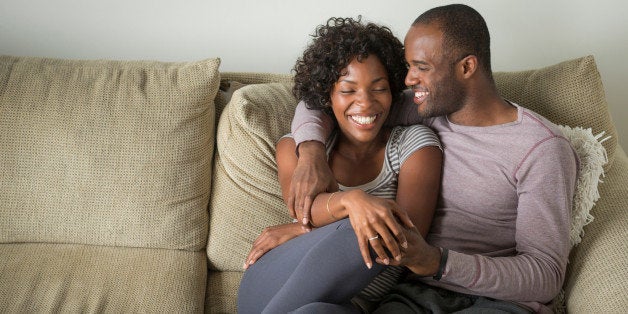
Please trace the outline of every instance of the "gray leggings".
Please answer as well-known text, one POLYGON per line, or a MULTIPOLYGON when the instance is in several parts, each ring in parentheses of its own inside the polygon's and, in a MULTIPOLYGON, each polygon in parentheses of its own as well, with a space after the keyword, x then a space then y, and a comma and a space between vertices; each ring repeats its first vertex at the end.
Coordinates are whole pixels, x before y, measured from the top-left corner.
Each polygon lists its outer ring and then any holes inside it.
POLYGON ((245 272, 239 287, 237 304, 239 313, 325 313, 329 312, 340 313, 359 313, 358 309, 352 306, 350 300, 373 280, 386 267, 376 263, 369 271, 362 259, 355 234, 348 219, 343 219, 290 240, 265 254, 245 272))

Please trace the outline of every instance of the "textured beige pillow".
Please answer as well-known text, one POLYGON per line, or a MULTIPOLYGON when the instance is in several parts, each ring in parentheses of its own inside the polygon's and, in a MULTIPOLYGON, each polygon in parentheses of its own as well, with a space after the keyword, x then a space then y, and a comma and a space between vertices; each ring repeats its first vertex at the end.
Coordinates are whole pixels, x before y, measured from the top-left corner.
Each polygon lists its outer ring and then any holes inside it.
POLYGON ((597 69, 593 55, 566 61, 539 69, 517 72, 496 72, 494 76, 499 90, 504 97, 536 112, 544 116, 556 124, 560 125, 577 126, 585 128, 591 128, 595 135, 604 132, 604 136, 611 136, 603 144, 608 155, 608 162, 604 167, 605 172, 611 167, 614 159, 617 142, 617 133, 610 116, 600 75, 597 69))
POLYGON ((173 63, 142 61, 88 61, 9 57, 4 55, 0 60, 0 187, 0 242, 45 242, 199 250, 203 249, 207 238, 207 205, 209 197, 215 122, 213 101, 219 85, 218 59, 184 63, 173 63))
POLYGON ((214 164, 213 187, 210 205, 210 225, 207 252, 211 268, 221 270, 242 270, 243 263, 253 241, 265 227, 291 221, 282 199, 275 159, 275 144, 280 137, 290 131, 290 124, 297 103, 291 92, 291 84, 272 83, 268 84, 248 85, 235 91, 221 116, 217 132, 217 153, 214 164))

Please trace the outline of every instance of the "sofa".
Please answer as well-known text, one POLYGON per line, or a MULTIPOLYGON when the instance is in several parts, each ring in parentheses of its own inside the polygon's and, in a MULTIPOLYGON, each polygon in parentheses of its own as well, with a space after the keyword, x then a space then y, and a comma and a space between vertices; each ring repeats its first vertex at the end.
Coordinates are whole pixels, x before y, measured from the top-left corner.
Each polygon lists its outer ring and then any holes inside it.
MULTIPOLYGON (((291 221, 281 198, 274 157, 274 143, 288 131, 297 101, 292 94, 290 74, 221 72, 219 58, 185 62, 85 60, 0 56, 0 312, 15 313, 84 312, 235 313, 237 293, 243 262, 254 239, 266 226, 291 221)), ((537 69, 513 72, 495 72, 494 77, 504 97, 536 111, 577 134, 591 134, 578 146, 595 148, 580 157, 589 168, 586 192, 579 195, 581 208, 574 216, 573 245, 564 287, 553 303, 556 312, 583 313, 619 313, 628 309, 628 158, 620 144, 604 95, 603 85, 592 55, 537 69), (597 163, 585 161, 597 153, 597 163)))

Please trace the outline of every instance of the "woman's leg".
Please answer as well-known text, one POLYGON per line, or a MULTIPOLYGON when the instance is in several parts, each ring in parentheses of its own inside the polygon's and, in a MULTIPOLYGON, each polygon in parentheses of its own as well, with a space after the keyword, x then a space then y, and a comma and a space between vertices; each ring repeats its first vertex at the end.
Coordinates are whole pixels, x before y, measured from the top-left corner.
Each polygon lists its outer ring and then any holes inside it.
POLYGON ((347 218, 295 238, 268 252, 246 271, 241 282, 238 299, 238 313, 259 313, 264 310, 270 313, 285 313, 314 302, 321 302, 335 304, 347 304, 349 300, 370 282, 384 267, 376 263, 370 271, 364 263, 358 247, 356 237, 347 218))

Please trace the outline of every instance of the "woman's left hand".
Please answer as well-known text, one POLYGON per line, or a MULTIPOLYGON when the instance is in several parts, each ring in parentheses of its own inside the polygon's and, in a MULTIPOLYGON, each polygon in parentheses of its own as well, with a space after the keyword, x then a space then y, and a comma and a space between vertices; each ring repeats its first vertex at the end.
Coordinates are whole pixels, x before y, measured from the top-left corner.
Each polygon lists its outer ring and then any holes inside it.
POLYGON ((243 268, 246 269, 251 265, 256 262, 259 258, 272 249, 308 231, 299 223, 290 223, 286 224, 278 225, 265 228, 255 241, 244 263, 243 268))
POLYGON ((386 264, 392 259, 401 259, 401 248, 407 247, 407 241, 402 229, 402 225, 414 227, 406 212, 400 209, 394 201, 370 195, 360 190, 353 190, 344 197, 342 202, 345 207, 358 240, 358 244, 364 260, 368 268, 371 268, 373 262, 370 255, 369 246, 373 248, 378 258, 386 264), (390 252, 391 257, 387 256, 390 252))

